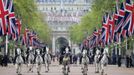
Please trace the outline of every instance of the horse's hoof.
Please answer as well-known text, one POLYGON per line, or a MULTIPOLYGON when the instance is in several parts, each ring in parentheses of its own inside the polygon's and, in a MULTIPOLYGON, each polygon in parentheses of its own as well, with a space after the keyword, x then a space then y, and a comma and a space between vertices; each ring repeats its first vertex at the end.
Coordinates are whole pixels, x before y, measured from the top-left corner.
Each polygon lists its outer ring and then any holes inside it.
POLYGON ((38 75, 42 75, 38 72, 37 71, 38 75))
POLYGON ((17 75, 21 75, 23 74, 19 74, 17 75))
POLYGON ((99 71, 95 71, 95 73, 99 73, 99 71))
POLYGON ((47 73, 48 73, 48 71, 44 71, 47 73))

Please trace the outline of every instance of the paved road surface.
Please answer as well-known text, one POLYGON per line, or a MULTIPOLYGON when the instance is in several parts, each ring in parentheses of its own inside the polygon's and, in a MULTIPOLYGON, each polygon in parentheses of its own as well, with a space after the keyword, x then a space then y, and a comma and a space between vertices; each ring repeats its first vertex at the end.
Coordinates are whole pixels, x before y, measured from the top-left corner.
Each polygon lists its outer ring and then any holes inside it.
MULTIPOLYGON (((108 65, 107 69, 108 75, 134 75, 134 68, 127 68, 123 67, 119 68, 117 66, 109 65, 108 65)), ((63 75, 62 72, 61 67, 62 69, 62 66, 57 64, 58 63, 52 63, 51 67, 50 68, 50 72, 46 73, 45 72, 44 65, 42 68, 41 75, 63 75)), ((0 67, 0 75, 18 75, 16 73, 15 66, 11 64, 7 67, 0 67)), ((79 65, 71 65, 71 71, 69 75, 82 75, 81 70, 81 66, 79 65)), ((22 74, 25 75, 37 75, 36 71, 36 67, 34 67, 34 72, 33 73, 29 73, 28 74, 26 65, 23 65, 22 71, 23 69, 22 74)), ((93 65, 89 65, 88 75, 101 75, 99 74, 95 74, 94 71, 94 66, 93 65)))

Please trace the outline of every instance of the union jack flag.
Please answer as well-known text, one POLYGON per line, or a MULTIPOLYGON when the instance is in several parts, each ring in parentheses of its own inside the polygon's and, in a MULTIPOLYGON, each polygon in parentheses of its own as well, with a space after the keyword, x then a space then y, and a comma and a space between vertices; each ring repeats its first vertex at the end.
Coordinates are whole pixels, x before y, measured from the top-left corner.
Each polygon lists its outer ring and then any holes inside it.
POLYGON ((132 8, 131 7, 133 6, 131 2, 131 0, 126 0, 125 5, 125 12, 124 21, 122 29, 123 30, 121 31, 126 30, 131 32, 128 34, 132 34, 130 28, 131 30, 132 20, 132 8), (131 8, 131 9, 130 10, 130 8, 131 8))
POLYGON ((123 22, 124 22, 125 10, 124 3, 121 3, 121 7, 120 7, 118 19, 116 27, 115 31, 116 29, 116 32, 120 33, 122 28, 123 22))
MULTIPOLYGON (((130 15, 128 16, 128 21, 127 21, 128 23, 126 24, 128 26, 129 35, 132 35, 134 33, 134 5, 132 0, 126 0, 125 6, 126 10, 128 13, 130 15), (130 16, 130 18, 129 17, 130 16), (128 21, 129 21, 129 22, 128 21), (129 23, 129 24, 128 24, 129 23)), ((127 20, 127 19, 126 19, 127 20)), ((127 28, 127 27, 126 28, 127 28)))
POLYGON ((6 34, 6 30, 7 26, 6 28, 7 24, 7 17, 9 12, 8 11, 4 5, 4 1, 2 0, 0 0, 0 35, 5 35, 6 34))
POLYGON ((113 13, 112 16, 109 17, 109 21, 110 29, 110 40, 111 38, 110 42, 113 42, 114 38, 115 28, 115 23, 118 18, 119 17, 114 14, 116 13, 113 13), (115 19, 116 19, 116 20, 115 21, 115 19))
POLYGON ((93 33, 94 36, 96 36, 95 41, 96 39, 96 43, 98 46, 99 42, 99 37, 101 32, 99 31, 101 30, 97 30, 95 29, 93 33))
POLYGON ((30 33, 29 29, 27 28, 26 27, 24 33, 23 37, 23 41, 26 46, 28 46, 29 42, 28 43, 29 38, 28 37, 28 33, 30 33))
POLYGON ((109 27, 110 29, 109 22, 109 15, 107 13, 104 17, 103 22, 103 27, 105 30, 105 35, 103 43, 104 41, 106 46, 106 44, 109 44, 109 31, 110 33, 109 29, 110 31, 109 27))
POLYGON ((33 46, 33 39, 36 38, 37 38, 37 36, 35 32, 33 31, 34 32, 30 32, 29 35, 29 40, 28 40, 31 46, 33 46))

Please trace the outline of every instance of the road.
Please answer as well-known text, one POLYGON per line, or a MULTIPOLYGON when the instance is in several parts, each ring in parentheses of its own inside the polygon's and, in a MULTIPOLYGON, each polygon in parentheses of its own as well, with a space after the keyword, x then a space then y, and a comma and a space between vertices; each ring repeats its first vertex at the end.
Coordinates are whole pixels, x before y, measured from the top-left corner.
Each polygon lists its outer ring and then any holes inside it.
MULTIPOLYGON (((108 65, 107 70, 107 75, 134 75, 134 68, 125 68, 125 66, 119 68, 115 65, 108 65)), ((62 68, 61 70, 62 66, 60 65, 59 65, 55 62, 56 63, 52 63, 50 67, 50 71, 47 73, 45 73, 45 69, 43 64, 42 66, 41 75, 63 75, 62 72, 62 68)), ((17 75, 16 72, 15 65, 10 64, 8 67, 0 67, 0 75, 17 75)), ((81 70, 81 65, 71 65, 71 73, 70 71, 69 75, 82 75, 81 70)), ((28 73, 27 70, 27 66, 25 65, 23 65, 22 70, 22 74, 25 75, 37 75, 36 70, 36 65, 34 68, 34 72, 32 73, 28 73)), ((99 74, 95 74, 94 71, 94 65, 89 65, 88 67, 89 71, 88 69, 88 75, 101 75, 99 74)))

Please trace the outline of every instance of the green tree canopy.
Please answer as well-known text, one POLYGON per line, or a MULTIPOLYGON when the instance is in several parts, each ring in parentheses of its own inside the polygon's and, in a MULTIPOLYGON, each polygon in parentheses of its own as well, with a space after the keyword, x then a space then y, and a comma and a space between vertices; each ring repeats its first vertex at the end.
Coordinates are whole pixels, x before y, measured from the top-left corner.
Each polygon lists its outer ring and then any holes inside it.
POLYGON ((72 27, 70 29, 71 40, 77 43, 82 41, 85 37, 91 35, 95 28, 97 28, 97 29, 101 27, 102 25, 102 18, 106 11, 107 12, 111 12, 113 10, 115 3, 115 1, 113 0, 93 0, 92 4, 91 11, 90 11, 81 18, 81 22, 77 25, 75 25, 72 27), (75 38, 80 38, 78 39, 75 38), (81 35, 83 36, 80 36, 81 35))
POLYGON ((44 15, 40 12, 37 10, 37 6, 35 2, 33 1, 35 0, 14 0, 14 4, 15 12, 16 16, 19 17, 22 21, 22 33, 23 33, 25 28, 27 27, 28 28, 32 30, 30 31, 35 30, 33 31, 37 32, 38 36, 42 41, 46 43, 50 43, 50 33, 51 31, 44 19, 45 15, 44 15))

